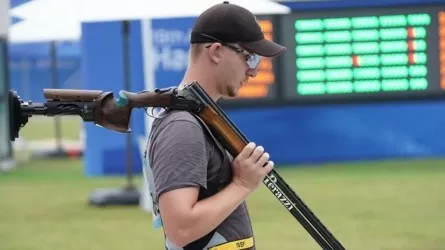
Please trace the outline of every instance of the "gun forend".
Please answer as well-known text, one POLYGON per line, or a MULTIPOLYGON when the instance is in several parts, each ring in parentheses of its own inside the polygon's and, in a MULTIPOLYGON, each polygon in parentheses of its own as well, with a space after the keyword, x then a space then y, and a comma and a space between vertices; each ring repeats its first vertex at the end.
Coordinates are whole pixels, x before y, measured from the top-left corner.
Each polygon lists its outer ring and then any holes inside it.
POLYGON ((43 90, 44 94, 44 98, 48 100, 72 101, 83 101, 87 102, 95 100, 102 94, 105 92, 101 90, 92 90, 70 89, 45 89, 43 90))

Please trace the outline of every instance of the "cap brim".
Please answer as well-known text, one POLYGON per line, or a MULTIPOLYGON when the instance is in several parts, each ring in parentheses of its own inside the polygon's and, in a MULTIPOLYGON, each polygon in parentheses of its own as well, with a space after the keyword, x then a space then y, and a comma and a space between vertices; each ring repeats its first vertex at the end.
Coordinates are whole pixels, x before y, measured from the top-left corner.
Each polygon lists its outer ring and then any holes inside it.
POLYGON ((265 39, 263 39, 258 41, 246 43, 240 43, 241 46, 253 53, 266 57, 275 57, 280 55, 284 53, 287 49, 287 48, 272 41, 265 39))

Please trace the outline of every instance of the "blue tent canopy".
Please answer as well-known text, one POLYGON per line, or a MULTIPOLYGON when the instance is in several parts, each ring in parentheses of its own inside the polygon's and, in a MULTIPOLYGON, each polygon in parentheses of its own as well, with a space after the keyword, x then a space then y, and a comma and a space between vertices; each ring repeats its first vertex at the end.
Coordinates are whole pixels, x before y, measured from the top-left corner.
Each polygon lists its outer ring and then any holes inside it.
MULTIPOLYGON (((10 87, 15 90, 20 94, 21 98, 38 102, 44 101, 42 88, 52 88, 52 76, 50 50, 51 42, 40 42, 36 43, 23 43, 17 44, 9 42, 8 49, 10 87)), ((79 41, 58 41, 56 44, 57 62, 58 88, 81 88, 80 73, 80 45, 79 41)), ((10 7, 13 8, 25 3, 32 1, 30 0, 10 0, 10 7)), ((11 25, 21 22, 21 18, 11 17, 11 25)))
MULTIPOLYGON (((44 58, 49 57, 49 53, 51 44, 49 42, 41 43, 24 43, 18 44, 10 43, 8 49, 10 58, 22 58, 24 57, 29 58, 44 58)), ((68 41, 64 42, 56 42, 57 56, 61 58, 76 58, 80 57, 80 45, 78 41, 68 41)))

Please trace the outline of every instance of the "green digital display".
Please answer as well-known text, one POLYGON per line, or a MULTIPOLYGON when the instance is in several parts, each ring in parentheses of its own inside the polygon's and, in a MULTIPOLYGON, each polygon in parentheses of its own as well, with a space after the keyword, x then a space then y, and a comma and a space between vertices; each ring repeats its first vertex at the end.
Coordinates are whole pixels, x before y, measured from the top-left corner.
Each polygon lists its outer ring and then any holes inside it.
POLYGON ((300 20, 295 21, 296 39, 297 44, 296 51, 296 65, 298 66, 296 91, 301 95, 314 95, 328 93, 342 93, 408 90, 423 90, 427 88, 426 45, 426 27, 431 24, 431 18, 429 14, 424 13, 420 14, 397 15, 345 18, 335 18, 300 20))
POLYGON ((285 46, 287 52, 273 59, 265 58, 255 77, 249 79, 250 85, 241 89, 240 94, 250 98, 243 98, 236 102, 220 102, 223 107, 254 107, 345 103, 361 103, 387 101, 445 99, 445 4, 439 5, 432 5, 330 9, 295 11, 289 14, 258 18, 265 37, 285 46))
POLYGON ((321 12, 310 12, 300 13, 286 17, 284 30, 293 30, 287 34, 282 34, 282 40, 289 49, 285 59, 282 94, 286 100, 297 99, 303 102, 307 100, 315 100, 321 102, 332 98, 345 99, 354 97, 365 98, 384 95, 387 97, 420 94, 424 95, 444 93, 444 85, 441 81, 439 74, 440 65, 439 56, 442 52, 440 44, 445 38, 439 34, 441 29, 445 29, 445 21, 440 21, 440 15, 445 12, 445 7, 439 8, 435 7, 386 9, 375 9, 321 12))

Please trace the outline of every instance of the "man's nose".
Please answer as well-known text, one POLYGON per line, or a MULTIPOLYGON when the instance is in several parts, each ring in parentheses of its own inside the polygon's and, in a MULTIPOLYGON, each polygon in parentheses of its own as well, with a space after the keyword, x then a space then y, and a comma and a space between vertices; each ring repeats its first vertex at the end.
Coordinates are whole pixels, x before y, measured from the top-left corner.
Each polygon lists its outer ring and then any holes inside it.
POLYGON ((247 72, 248 76, 252 77, 256 77, 257 75, 257 69, 256 68, 254 69, 249 69, 247 72))

